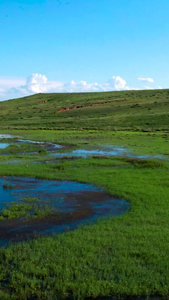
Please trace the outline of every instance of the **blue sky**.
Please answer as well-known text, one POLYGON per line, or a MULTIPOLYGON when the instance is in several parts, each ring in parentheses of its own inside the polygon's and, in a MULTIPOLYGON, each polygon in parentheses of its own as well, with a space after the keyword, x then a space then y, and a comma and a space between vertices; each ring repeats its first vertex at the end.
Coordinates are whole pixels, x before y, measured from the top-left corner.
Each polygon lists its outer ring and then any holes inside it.
POLYGON ((1 23, 0 36, 0 100, 18 97, 38 92, 60 92, 93 91, 131 89, 164 88, 169 88, 169 0, 163 0, 84 0, 18 0, 14 1, 0 0, 0 19, 1 23))

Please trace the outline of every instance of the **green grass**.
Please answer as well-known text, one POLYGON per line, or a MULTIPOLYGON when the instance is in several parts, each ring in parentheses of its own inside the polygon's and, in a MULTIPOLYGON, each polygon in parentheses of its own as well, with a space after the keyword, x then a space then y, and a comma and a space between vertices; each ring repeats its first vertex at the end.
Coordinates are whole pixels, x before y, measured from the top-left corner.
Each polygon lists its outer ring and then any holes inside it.
POLYGON ((126 160, 114 158, 93 158, 85 160, 81 159, 73 161, 64 161, 60 164, 65 167, 60 169, 51 164, 39 165, 34 166, 30 164, 26 166, 0 166, 0 174, 7 175, 22 175, 53 179, 67 179, 93 183, 109 190, 110 194, 122 196, 132 204, 130 211, 121 217, 117 217, 106 220, 101 220, 94 225, 90 225, 69 233, 54 237, 43 238, 0 250, 1 257, 0 261, 2 289, 10 294, 11 299, 28 299, 32 296, 39 299, 55 299, 56 295, 60 299, 65 298, 68 294, 72 294, 74 298, 82 299, 88 296, 94 297, 104 295, 121 296, 123 300, 126 296, 147 295, 158 295, 167 297, 169 290, 169 264, 168 260, 169 242, 169 225, 168 221, 169 215, 169 187, 168 183, 169 173, 161 162, 156 161, 152 164, 144 160, 144 168, 139 164, 139 160, 134 160, 135 167, 131 168, 131 161, 127 161, 127 167, 120 169, 108 166, 114 162, 116 166, 126 160))
POLYGON ((7 219, 11 220, 12 219, 18 219, 27 220, 31 218, 41 218, 45 216, 49 215, 53 213, 57 214, 58 212, 50 207, 50 204, 41 200, 40 199, 27 196, 23 199, 21 199, 18 201, 14 201, 7 205, 5 207, 1 212, 0 210, 0 221, 6 220, 7 219))
MULTIPOLYGON (((134 297, 155 295, 159 298, 168 299, 169 293, 169 195, 169 134, 168 130, 169 118, 169 90, 131 91, 101 93, 65 94, 40 94, 0 103, 0 123, 1 133, 8 133, 28 139, 39 141, 46 141, 71 146, 65 152, 75 149, 106 149, 114 146, 127 148, 131 154, 146 155, 162 155, 162 159, 138 159, 134 157, 99 157, 84 159, 50 158, 47 152, 37 148, 36 153, 28 153, 33 145, 25 146, 25 151, 19 153, 15 146, 9 153, 5 148, 0 153, 0 175, 10 175, 63 180, 72 180, 94 184, 106 189, 113 195, 117 195, 124 198, 131 203, 131 208, 123 216, 106 219, 101 219, 93 225, 89 224, 74 231, 56 236, 38 238, 32 241, 15 244, 0 250, 0 299, 65 299, 69 294, 74 299, 84 299, 88 297, 111 296, 122 299, 134 297), (60 113, 55 112, 60 109, 80 105, 84 107, 60 113), (52 160, 45 164, 32 164, 39 161, 52 160), (100 106, 91 106, 98 102, 107 102, 100 106), (14 164, 3 164, 8 161, 14 160, 14 164)), ((6 214, 14 214, 24 210, 22 201, 19 209, 16 202, 6 214)))
POLYGON ((24 153, 35 152, 36 151, 43 155, 43 154, 47 154, 47 150, 46 149, 42 149, 41 146, 36 145, 32 145, 25 143, 20 144, 22 143, 18 144, 20 145, 16 144, 11 144, 7 147, 3 149, 0 149, 0 154, 4 154, 6 153, 11 154, 20 153, 24 153))
MULTIPOLYGON (((135 154, 144 155, 148 154, 153 155, 159 154, 160 155, 169 156, 169 132, 142 132, 120 131, 113 131, 75 130, 11 130, 1 130, 1 133, 10 133, 14 135, 19 135, 25 138, 30 139, 37 141, 46 141, 61 144, 75 148, 87 149, 91 149, 106 148, 109 146, 114 146, 123 147, 131 151, 131 154, 135 154)), ((7 153, 7 149, 2 149, 3 153, 7 153)), ((66 152, 72 150, 71 149, 63 150, 66 152)), ((28 147, 27 151, 31 149, 28 147)), ((35 153, 31 155, 35 155, 35 153)), ((1 161, 1 155, 0 158, 1 161)), ((5 159, 5 157, 2 158, 5 159)))
POLYGON ((6 101, 0 103, 0 128, 21 129, 50 129, 66 130, 71 129, 76 130, 80 129, 97 130, 116 130, 151 131, 168 130, 169 112, 169 90, 149 90, 145 91, 127 91, 113 92, 91 93, 55 94, 38 94, 18 99, 6 101), (80 108, 59 113, 56 112, 65 107, 74 107, 77 106, 83 106, 80 108), (97 103, 103 103, 102 105, 96 106, 91 105, 97 103))

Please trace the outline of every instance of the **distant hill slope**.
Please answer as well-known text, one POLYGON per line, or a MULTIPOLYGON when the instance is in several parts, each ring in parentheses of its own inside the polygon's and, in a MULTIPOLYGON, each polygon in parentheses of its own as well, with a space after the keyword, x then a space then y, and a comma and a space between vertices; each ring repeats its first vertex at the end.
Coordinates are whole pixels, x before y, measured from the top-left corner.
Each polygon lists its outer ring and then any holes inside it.
POLYGON ((145 91, 126 91, 112 92, 90 93, 66 93, 38 94, 22 98, 0 102, 0 128, 3 129, 11 128, 20 129, 71 129, 116 130, 169 130, 169 90, 147 90, 145 91))

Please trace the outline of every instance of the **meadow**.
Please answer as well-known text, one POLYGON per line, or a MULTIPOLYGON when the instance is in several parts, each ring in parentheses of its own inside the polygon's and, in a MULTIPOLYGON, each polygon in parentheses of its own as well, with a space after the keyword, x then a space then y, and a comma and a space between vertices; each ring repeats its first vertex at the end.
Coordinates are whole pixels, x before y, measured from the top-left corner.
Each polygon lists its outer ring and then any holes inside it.
POLYGON ((40 146, 34 145, 22 144, 21 149, 17 149, 17 143, 13 142, 13 146, 0 150, 0 176, 24 176, 50 179, 67 180, 93 184, 105 189, 112 195, 117 195, 127 200, 131 205, 129 210, 121 216, 102 218, 95 223, 80 227, 74 231, 69 231, 63 234, 37 238, 20 243, 13 244, 0 248, 0 299, 103 299, 110 296, 114 299, 136 299, 140 297, 159 299, 168 299, 169 293, 169 184, 169 147, 168 114, 167 108, 169 96, 169 90, 137 91, 79 94, 58 94, 34 95, 27 99, 14 100, 1 103, 0 134, 10 134, 30 140, 50 142, 65 145, 65 153, 65 157, 59 159, 51 157, 48 152, 40 153, 40 146), (73 149, 97 149, 108 148, 113 146, 128 149, 132 155, 77 158, 70 159, 66 154, 73 149), (61 112, 54 115, 50 112, 73 106, 79 106, 83 104, 84 107, 61 112), (102 105, 89 106, 97 102, 109 102, 102 105), (25 104, 28 99, 30 105, 25 104))
POLYGON ((169 113, 169 90, 148 90, 146 91, 129 91, 115 92, 93 93, 67 93, 47 94, 38 94, 15 100, 11 100, 0 103, 0 128, 9 129, 48 129, 67 130, 71 129, 76 130, 82 129, 89 130, 114 130, 155 131, 168 130, 169 113), (67 108, 71 109, 69 110, 58 112, 67 108))

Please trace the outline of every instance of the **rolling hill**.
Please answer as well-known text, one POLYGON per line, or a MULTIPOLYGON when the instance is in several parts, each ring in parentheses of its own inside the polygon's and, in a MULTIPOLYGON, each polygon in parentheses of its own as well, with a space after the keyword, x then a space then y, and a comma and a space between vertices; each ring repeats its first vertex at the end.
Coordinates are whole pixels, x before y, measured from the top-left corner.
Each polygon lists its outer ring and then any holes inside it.
POLYGON ((63 93, 41 94, 36 94, 31 96, 0 102, 0 129, 55 129, 59 130, 70 129, 116 130, 139 130, 147 131, 168 130, 169 118, 169 90, 148 90, 111 92, 91 93, 63 93))

